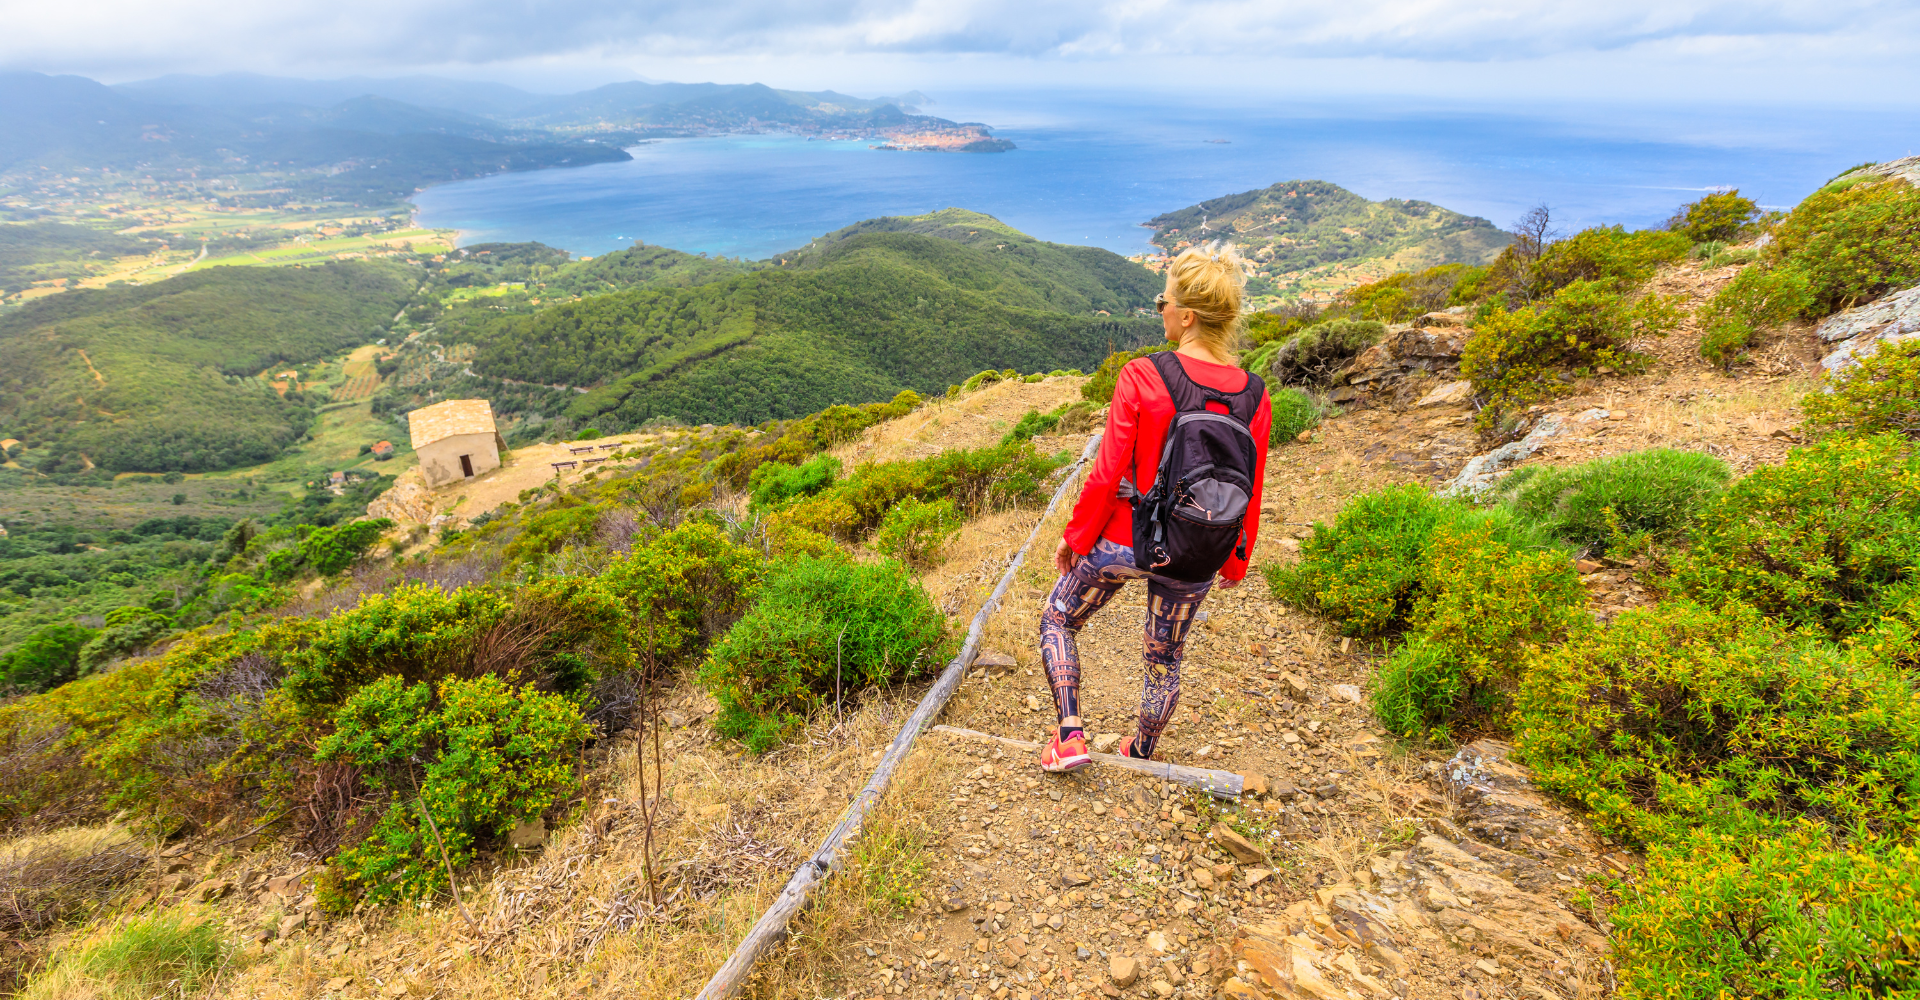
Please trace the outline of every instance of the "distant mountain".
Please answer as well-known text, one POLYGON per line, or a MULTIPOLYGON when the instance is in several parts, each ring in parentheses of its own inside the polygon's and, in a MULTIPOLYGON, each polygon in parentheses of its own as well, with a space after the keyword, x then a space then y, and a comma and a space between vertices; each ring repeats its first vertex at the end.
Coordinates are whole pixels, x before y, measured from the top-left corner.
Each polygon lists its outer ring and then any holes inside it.
MULTIPOLYGON (((993 141, 983 125, 957 123, 917 113, 931 99, 915 90, 898 96, 864 99, 832 91, 812 92, 781 90, 758 84, 621 82, 571 94, 541 95, 501 85, 423 76, 382 79, 360 77, 335 80, 307 80, 246 74, 213 76, 176 75, 114 86, 115 93, 143 102, 236 111, 258 117, 262 106, 330 108, 368 99, 405 104, 425 112, 476 124, 475 119, 523 129, 553 128, 675 135, 751 127, 773 127, 812 133, 927 133, 928 145, 956 149, 978 141, 974 149, 988 152, 993 141), (946 142, 937 138, 943 133, 954 133, 946 142)), ((423 130, 467 135, 459 129, 438 125, 423 130)), ((478 138, 495 138, 495 131, 475 134, 478 138)))
POLYGON ((571 404, 568 415, 608 430, 629 428, 660 414, 692 421, 751 423, 812 412, 829 405, 885 399, 904 388, 934 393, 983 369, 1091 369, 1113 350, 1135 347, 1159 334, 1158 323, 1139 315, 1162 285, 1153 273, 1108 251, 1046 243, 1020 233, 988 216, 952 209, 927 216, 871 220, 830 235, 800 251, 741 273, 684 287, 642 286, 516 316, 475 309, 443 320, 443 335, 471 340, 481 347, 472 367, 482 375, 530 382, 594 387, 571 404))
POLYGON ((210 76, 176 75, 114 85, 114 91, 145 103, 234 108, 273 104, 293 104, 324 108, 361 97, 376 97, 426 108, 492 118, 510 117, 551 97, 501 84, 426 76, 390 78, 353 77, 333 80, 314 80, 239 73, 210 76))
POLYGON ((629 159, 624 151, 602 143, 562 141, 544 131, 514 129, 455 110, 434 111, 384 98, 361 96, 322 109, 289 104, 234 107, 147 103, 87 78, 0 72, 0 171, 28 166, 195 169, 221 174, 328 167, 329 173, 291 191, 291 196, 391 203, 430 183, 503 171, 629 159))
POLYGON ((1418 270, 1445 263, 1487 263, 1513 238, 1484 219, 1462 215, 1428 202, 1393 199, 1374 202, 1323 180, 1296 180, 1206 201, 1150 219, 1154 243, 1172 254, 1191 245, 1226 239, 1257 265, 1264 278, 1275 282, 1331 264, 1379 263, 1391 270, 1418 270))

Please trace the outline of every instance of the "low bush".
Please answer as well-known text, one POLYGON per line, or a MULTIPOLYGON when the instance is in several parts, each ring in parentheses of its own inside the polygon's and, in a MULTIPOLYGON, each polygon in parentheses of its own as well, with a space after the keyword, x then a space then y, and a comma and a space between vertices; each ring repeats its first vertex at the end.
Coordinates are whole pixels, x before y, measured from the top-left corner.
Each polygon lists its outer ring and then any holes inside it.
POLYGON ((549 506, 522 519, 514 536, 507 545, 504 553, 509 560, 536 560, 543 556, 558 552, 567 545, 591 539, 608 507, 604 504, 593 504, 564 493, 556 497, 549 506))
POLYGON ((1033 503, 1045 496, 1044 482, 1054 471, 1072 459, 1065 453, 1046 458, 1037 453, 1030 442, 1014 442, 979 449, 948 451, 923 459, 864 465, 815 496, 793 504, 768 518, 770 530, 798 527, 826 536, 856 541, 874 528, 897 503, 910 497, 926 501, 949 498, 963 515, 970 517, 992 510, 1033 503))
POLYGON ((97 940, 71 945, 30 981, 22 996, 34 1000, 51 1000, 81 996, 106 1000, 148 1000, 155 997, 183 997, 195 995, 213 980, 233 948, 218 921, 172 911, 161 911, 110 926, 97 940))
POLYGON ((659 666, 677 667, 698 656, 745 613, 758 586, 764 562, 754 549, 733 543, 722 528, 705 521, 689 520, 610 563, 600 574, 599 582, 624 603, 630 648, 659 666))
POLYGON ((1461 374, 1472 381, 1475 395, 1487 401, 1475 421, 1482 433, 1502 433, 1525 406, 1570 390, 1571 383, 1554 377, 1566 372, 1581 376, 1597 369, 1636 370, 1643 359, 1630 348, 1635 338, 1662 336, 1679 324, 1680 315, 1672 298, 1649 294, 1632 300, 1616 291, 1612 281, 1577 281, 1563 287, 1547 302, 1510 311, 1494 307, 1478 319, 1462 353, 1461 374))
POLYGON ((1383 339, 1387 330, 1381 322, 1369 320, 1336 319, 1311 326, 1281 345, 1274 353, 1269 369, 1272 379, 1282 384, 1312 384, 1329 382, 1334 374, 1362 351, 1383 339))
POLYGON ((140 651, 171 631, 171 622, 168 617, 148 608, 139 606, 124 606, 110 611, 105 615, 105 627, 94 634, 78 652, 78 669, 81 674, 94 672, 116 659, 140 651))
POLYGON ((1731 475, 1724 462, 1710 455, 1662 448, 1599 459, 1573 466, 1530 465, 1517 470, 1499 484, 1498 491, 1516 513, 1562 541, 1601 554, 1639 538, 1670 542, 1694 523, 1702 508, 1724 489, 1731 475))
POLYGON ((1550 547, 1551 539, 1532 524, 1520 521, 1504 508, 1482 510, 1456 500, 1437 497, 1418 485, 1406 484, 1354 497, 1339 512, 1331 525, 1319 524, 1302 544, 1300 561, 1292 566, 1269 564, 1264 570, 1272 591, 1290 604, 1328 616, 1344 635, 1370 638, 1406 628, 1412 610, 1422 598, 1427 547, 1441 525, 1487 525, 1489 539, 1521 552, 1550 547))
POLYGON ((753 509, 762 511, 775 508, 795 499, 815 495, 832 485, 840 471, 840 462, 828 455, 822 454, 798 466, 776 461, 766 462, 755 468, 749 478, 750 504, 753 509))
POLYGON ((1801 313, 1812 301, 1806 277, 1793 268, 1747 267, 1696 312, 1696 320, 1703 332, 1699 349, 1703 358, 1722 367, 1730 366, 1755 342, 1762 328, 1775 326, 1801 313))
POLYGON ((314 759, 352 765, 360 783, 388 805, 366 839, 333 857, 329 908, 341 913, 355 895, 375 904, 424 897, 447 887, 448 867, 458 869, 471 861, 476 844, 488 837, 501 838, 519 824, 539 818, 574 781, 574 763, 589 731, 576 703, 487 675, 470 680, 450 679, 435 687, 387 676, 357 690, 333 715, 334 732, 320 741, 314 759))
POLYGON ((1082 397, 1098 406, 1110 404, 1115 391, 1120 370, 1132 361, 1160 351, 1171 350, 1176 346, 1169 343, 1155 343, 1130 351, 1111 353, 1095 370, 1081 388, 1082 397))
POLYGON ((1586 805, 1601 830, 1642 843, 1674 842, 1695 824, 1736 831, 1758 822, 1816 815, 1840 827, 1910 832, 1920 823, 1920 705, 1904 672, 1879 660, 1871 647, 1843 652, 1812 631, 1790 631, 1738 602, 1714 607, 1680 598, 1621 614, 1610 627, 1538 655, 1528 667, 1516 698, 1516 746, 1542 788, 1586 805))
POLYGON ((1530 270, 1527 283, 1528 299, 1543 299, 1579 283, 1600 283, 1616 291, 1626 291, 1650 279, 1660 266, 1683 259, 1695 241, 1682 234, 1649 230, 1629 232, 1618 226, 1592 228, 1548 244, 1530 270))
POLYGON ((387 530, 394 526, 393 520, 382 518, 347 523, 315 529, 300 541, 300 553, 308 565, 317 573, 324 576, 336 574, 350 567, 387 530))
POLYGON ((1920 438, 1920 340, 1881 343, 1874 354, 1857 359, 1830 379, 1824 389, 1810 394, 1802 401, 1802 411, 1812 428, 1821 432, 1867 435, 1896 432, 1910 439, 1920 438))
POLYGON ((876 531, 873 542, 875 549, 908 565, 920 568, 930 567, 940 562, 946 545, 963 525, 963 520, 951 499, 942 499, 926 502, 907 497, 887 512, 876 531))
POLYGON ((79 675, 81 650, 95 634, 94 630, 72 624, 57 624, 44 627, 29 635, 27 639, 0 658, 0 685, 21 692, 39 692, 64 684, 79 675))
POLYGON ((1781 621, 1816 627, 1837 639, 1864 630, 1913 597, 1920 574, 1920 459, 1913 455, 1913 443, 1895 434, 1861 438, 1840 437, 1791 451, 1783 465, 1760 467, 1734 484, 1700 513, 1688 550, 1674 558, 1674 582, 1681 592, 1707 604, 1743 603, 1781 621))
POLYGON ((1739 241, 1750 236, 1753 221, 1761 214, 1757 203, 1740 195, 1738 189, 1709 194, 1694 202, 1682 206, 1668 222, 1666 229, 1682 234, 1693 243, 1716 242, 1726 243, 1739 241))
POLYGON ((919 678, 937 670, 951 654, 954 644, 946 635, 944 618, 906 568, 891 561, 865 565, 840 558, 802 558, 771 573, 759 597, 743 618, 711 649, 699 677, 722 706, 715 723, 723 735, 741 741, 757 753, 770 749, 839 691, 851 695, 870 685, 887 685, 919 678))
POLYGON ((1375 713, 1390 731, 1406 736, 1429 735, 1443 739, 1464 722, 1498 728, 1505 701, 1517 683, 1522 661, 1536 648, 1565 639, 1587 620, 1581 612, 1586 596, 1565 553, 1552 550, 1524 551, 1497 539, 1498 522, 1481 516, 1436 524, 1419 565, 1418 593, 1406 644, 1385 663, 1374 683, 1375 713))
POLYGON ((1302 433, 1317 425, 1323 414, 1323 409, 1310 393, 1298 387, 1278 388, 1270 393, 1271 419, 1268 446, 1292 442, 1302 433))
POLYGON ((1064 404, 1044 414, 1036 409, 1028 410, 1002 440, 1002 445, 1031 440, 1036 435, 1056 432, 1073 433, 1091 429, 1093 408, 1090 402, 1084 400, 1070 404, 1064 404))
POLYGON ((1773 835, 1740 835, 1700 828, 1650 850, 1639 882, 1610 914, 1621 973, 1620 996, 1629 1000, 1717 1000, 1728 997, 1912 996, 1920 989, 1920 944, 1912 930, 1920 925, 1920 852, 1910 843, 1873 837, 1844 841, 1817 823, 1802 823, 1773 835))
POLYGON ((1775 266, 1788 266, 1806 276, 1811 300, 1805 314, 1818 317, 1920 282, 1920 190, 1899 179, 1875 179, 1830 185, 1808 196, 1772 230, 1773 240, 1766 248, 1764 259, 1775 266))
POLYGON ((1333 308, 1347 311, 1353 318, 1390 323, 1403 322, 1426 313, 1471 303, 1477 296, 1478 287, 1489 271, 1488 267, 1455 263, 1441 265, 1419 272, 1399 272, 1377 281, 1352 287, 1340 293, 1333 308))

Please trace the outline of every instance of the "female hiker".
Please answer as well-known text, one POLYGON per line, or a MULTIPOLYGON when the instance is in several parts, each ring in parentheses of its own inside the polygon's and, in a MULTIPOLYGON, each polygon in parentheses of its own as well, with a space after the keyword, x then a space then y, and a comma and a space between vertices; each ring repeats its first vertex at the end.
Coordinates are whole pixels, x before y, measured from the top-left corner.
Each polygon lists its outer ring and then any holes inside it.
POLYGON ((1271 412, 1263 381, 1236 366, 1231 350, 1240 332, 1243 276, 1237 255, 1218 246, 1185 250, 1169 265, 1164 293, 1156 299, 1167 340, 1177 348, 1131 361, 1120 371, 1099 453, 1054 556, 1060 577, 1049 595, 1040 626, 1041 654, 1056 705, 1059 726, 1041 754, 1042 768, 1062 772, 1090 764, 1079 704, 1080 668, 1076 634, 1129 580, 1144 580, 1149 594, 1144 639, 1144 676, 1137 731, 1121 752, 1147 760, 1178 705, 1182 649, 1196 612, 1218 576, 1222 588, 1236 587, 1245 576, 1256 534, 1271 412))

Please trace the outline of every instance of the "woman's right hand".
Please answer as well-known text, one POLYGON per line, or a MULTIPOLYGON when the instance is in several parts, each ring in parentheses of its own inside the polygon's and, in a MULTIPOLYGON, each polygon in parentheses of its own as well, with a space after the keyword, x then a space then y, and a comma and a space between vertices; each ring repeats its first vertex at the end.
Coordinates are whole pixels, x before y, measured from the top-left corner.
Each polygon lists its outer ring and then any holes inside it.
POLYGON ((1063 536, 1054 553, 1054 561, 1056 568, 1062 577, 1072 574, 1074 568, 1082 557, 1074 551, 1063 536))

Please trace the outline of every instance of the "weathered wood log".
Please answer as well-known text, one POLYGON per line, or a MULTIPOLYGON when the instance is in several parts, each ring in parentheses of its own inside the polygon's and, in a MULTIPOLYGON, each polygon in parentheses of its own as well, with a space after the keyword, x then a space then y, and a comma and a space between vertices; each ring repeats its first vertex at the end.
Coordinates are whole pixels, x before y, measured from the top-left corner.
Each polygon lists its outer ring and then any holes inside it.
MULTIPOLYGON (((1120 768, 1196 788, 1219 798, 1237 798, 1243 790, 1243 777, 1235 772, 1194 767, 1159 761, 1141 760, 1123 755, 1090 752, 1095 764, 1120 768)), ((1042 746, 1037 743, 944 725, 936 725, 930 731, 956 738, 993 742, 1037 753, 1042 746)))
POLYGON ((930 728, 958 686, 976 656, 985 625, 1004 597, 1035 539, 1098 446, 1102 435, 1094 434, 1077 462, 1066 473, 1050 502, 996 586, 973 619, 959 654, 949 663, 896 736, 870 778, 817 849, 796 871, 786 886, 700 993, 696 1000, 730 1000, 739 993, 758 957, 786 938, 789 920, 803 907, 813 888, 839 865, 844 846, 858 834, 869 810, 880 798, 918 737, 930 728))

